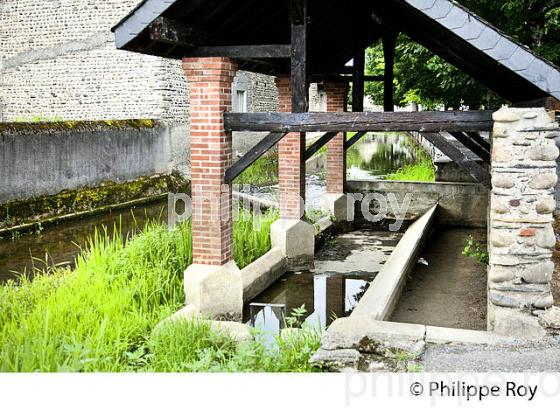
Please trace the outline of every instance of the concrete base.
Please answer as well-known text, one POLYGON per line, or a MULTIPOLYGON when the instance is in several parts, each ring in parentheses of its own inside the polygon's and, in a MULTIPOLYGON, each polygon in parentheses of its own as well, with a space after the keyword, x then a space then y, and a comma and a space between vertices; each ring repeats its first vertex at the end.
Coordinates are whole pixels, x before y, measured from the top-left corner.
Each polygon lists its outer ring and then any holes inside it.
POLYGON ((271 225, 271 238, 272 246, 279 248, 282 253, 286 258, 287 262, 287 269, 292 271, 313 269, 314 263, 315 241, 315 228, 310 224, 302 220, 297 220, 279 219, 271 225))
POLYGON ((193 322, 201 324, 210 324, 210 329, 215 332, 217 332, 237 342, 243 342, 253 340, 254 338, 249 327, 243 323, 222 321, 216 321, 208 320, 198 314, 197 308, 192 305, 187 305, 169 317, 160 322, 153 330, 152 335, 156 337, 166 329, 183 321, 188 322, 193 322))
POLYGON ((321 202, 322 208, 326 210, 337 222, 344 221, 352 221, 354 218, 354 203, 352 200, 351 204, 348 204, 348 198, 346 194, 334 194, 326 194, 321 198, 321 202))
POLYGON ((196 311, 203 316, 215 319, 222 319, 236 321, 242 321, 243 303, 243 285, 241 272, 233 260, 225 265, 219 266, 196 264, 190 265, 185 272, 185 278, 184 282, 186 301, 187 305, 193 305, 196 311))
POLYGON ((488 330, 500 335, 527 340, 540 340, 547 335, 544 328, 540 325, 538 317, 533 316, 528 312, 521 311, 516 309, 501 307, 495 305, 489 301, 487 314, 488 318, 488 330))

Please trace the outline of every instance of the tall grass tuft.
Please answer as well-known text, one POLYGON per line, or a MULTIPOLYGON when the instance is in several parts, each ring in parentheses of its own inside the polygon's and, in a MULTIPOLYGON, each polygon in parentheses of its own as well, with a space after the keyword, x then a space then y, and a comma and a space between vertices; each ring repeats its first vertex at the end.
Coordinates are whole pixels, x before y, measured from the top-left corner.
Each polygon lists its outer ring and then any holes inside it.
MULTIPOLYGON (((262 353, 256 345, 251 353, 240 353, 244 359, 239 359, 230 342, 212 332, 203 324, 191 324, 189 328, 170 337, 165 343, 174 342, 168 346, 149 337, 155 325, 183 305, 183 271, 192 261, 191 229, 189 223, 179 224, 172 231, 160 223, 149 223, 142 232, 126 239, 116 232, 111 238, 105 230, 96 233, 78 259, 74 270, 54 268, 38 273, 32 281, 22 278, 20 285, 12 282, 0 287, 0 372, 89 372, 93 371, 118 372, 148 369, 159 371, 184 370, 241 369, 251 354, 262 353), (191 363, 184 366, 176 363, 191 363)), ((267 215, 261 218, 260 228, 255 231, 248 215, 242 214, 241 220, 234 225, 235 259, 242 268, 270 249, 269 230, 275 215, 267 215)), ((250 365, 256 369, 272 368, 273 363, 266 365, 250 365)), ((281 354, 279 361, 289 366, 290 361, 281 354)), ((306 364, 298 362, 293 367, 305 368, 306 364)))
POLYGON ((424 162, 417 164, 412 164, 404 166, 394 173, 386 176, 385 180, 415 181, 430 182, 435 181, 435 173, 433 165, 429 162, 424 162))

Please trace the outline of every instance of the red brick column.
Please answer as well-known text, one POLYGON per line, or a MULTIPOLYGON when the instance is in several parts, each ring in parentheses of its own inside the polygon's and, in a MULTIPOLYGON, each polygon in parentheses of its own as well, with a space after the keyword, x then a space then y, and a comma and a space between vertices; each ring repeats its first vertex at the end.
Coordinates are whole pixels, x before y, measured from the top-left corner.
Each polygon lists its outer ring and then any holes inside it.
MULTIPOLYGON (((301 133, 288 133, 279 143, 279 187, 280 219, 300 219, 304 213, 303 204, 301 199, 305 199, 305 162, 303 161, 305 150, 305 134, 301 133)), ((281 112, 292 112, 292 100, 291 93, 290 78, 285 76, 278 76, 276 82, 279 94, 279 108, 281 112)))
MULTIPOLYGON (((340 133, 327 144, 327 193, 332 194, 341 194, 345 192, 346 178, 346 157, 344 147, 346 133, 340 133)), ((324 88, 326 93, 327 103, 327 112, 339 112, 346 111, 347 101, 347 97, 349 89, 348 85, 343 83, 325 83, 324 88)))
POLYGON ((207 265, 223 265, 232 260, 232 198, 231 185, 224 184, 224 172, 232 164, 232 135, 224 130, 223 112, 232 110, 231 86, 237 69, 236 63, 228 58, 185 58, 182 63, 190 88, 190 130, 193 214, 192 220, 193 244, 193 263, 207 265))

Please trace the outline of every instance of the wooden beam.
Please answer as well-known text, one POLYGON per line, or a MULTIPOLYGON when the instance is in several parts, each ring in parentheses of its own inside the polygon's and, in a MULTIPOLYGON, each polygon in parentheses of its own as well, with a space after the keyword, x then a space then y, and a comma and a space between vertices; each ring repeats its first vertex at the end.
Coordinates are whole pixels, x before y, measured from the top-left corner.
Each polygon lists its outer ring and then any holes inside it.
POLYGON ((490 172, 474 161, 467 159, 463 153, 442 135, 438 133, 431 133, 421 133, 421 135, 439 149, 442 153, 448 157, 462 169, 487 188, 492 190, 491 177, 490 172))
POLYGON ((165 43, 187 47, 195 47, 203 45, 210 45, 215 44, 215 38, 210 34, 205 31, 193 26, 186 25, 164 17, 159 17, 151 23, 149 27, 149 35, 151 40, 165 43))
POLYGON ((365 135, 369 132, 365 131, 361 131, 359 132, 358 132, 348 140, 345 141, 345 150, 347 150, 353 146, 356 143, 365 135))
POLYGON ((290 19, 293 24, 300 25, 304 24, 306 17, 306 0, 287 0, 289 9, 290 19))
POLYGON ((478 133, 476 132, 467 132, 467 135, 481 146, 487 151, 490 153, 491 149, 490 143, 478 133))
POLYGON ((385 69, 384 70, 384 111, 389 112, 394 111, 394 61, 396 42, 397 36, 391 32, 383 36, 383 48, 385 69))
POLYGON ((307 148, 304 154, 304 160, 306 161, 309 159, 338 134, 338 132, 329 132, 327 133, 326 133, 313 143, 312 145, 307 148))
POLYGON ((298 8, 302 7, 303 19, 292 19, 291 32, 291 79, 292 101, 292 112, 297 113, 302 113, 307 112, 309 107, 308 98, 308 69, 307 62, 308 52, 307 31, 306 0, 290 0, 290 9, 292 12, 292 7, 298 8))
POLYGON ((275 145, 287 134, 283 133, 271 133, 266 136, 243 156, 233 165, 225 171, 225 184, 230 183, 246 169, 275 145))
POLYGON ((352 99, 352 112, 362 112, 364 105, 364 86, 365 64, 365 51, 360 51, 354 58, 353 76, 352 99))
POLYGON ((244 59, 273 59, 290 58, 291 54, 291 45, 244 45, 242 46, 225 46, 203 47, 198 47, 190 49, 185 52, 185 56, 190 57, 224 57, 244 59))
MULTIPOLYGON (((351 83, 355 80, 353 76, 332 74, 332 75, 317 75, 310 75, 310 82, 321 82, 326 81, 330 82, 347 83, 351 83)), ((364 82, 379 82, 384 80, 384 76, 380 75, 376 76, 372 75, 365 75, 364 78, 364 82)))
POLYGON ((464 146, 474 153, 482 160, 489 165, 491 163, 491 159, 490 152, 485 149, 472 139, 465 133, 461 132, 450 132, 451 135, 464 146))
POLYGON ((423 132, 458 131, 489 131, 493 128, 492 111, 423 111, 419 112, 338 112, 286 113, 273 112, 269 113, 224 113, 226 131, 257 131, 280 132, 310 132, 373 131, 418 131, 423 132))

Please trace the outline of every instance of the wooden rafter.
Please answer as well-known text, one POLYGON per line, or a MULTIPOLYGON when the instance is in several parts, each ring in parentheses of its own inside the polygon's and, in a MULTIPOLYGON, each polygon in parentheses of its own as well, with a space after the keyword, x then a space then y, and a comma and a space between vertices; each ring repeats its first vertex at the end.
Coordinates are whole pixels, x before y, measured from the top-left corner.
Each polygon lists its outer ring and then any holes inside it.
POLYGON ((306 161, 312 157, 316 153, 324 146, 335 137, 339 133, 337 132, 330 132, 326 133, 318 139, 311 145, 306 149, 304 156, 304 160, 306 161))
POLYGON ((458 165, 462 169, 487 188, 492 190, 491 177, 489 171, 474 161, 467 158, 460 149, 455 146, 442 135, 439 133, 433 133, 428 132, 420 134, 436 147, 445 155, 458 165))
POLYGON ((490 152, 480 145, 474 140, 465 133, 461 132, 450 132, 451 135, 464 146, 475 154, 486 163, 489 164, 491 163, 491 157, 490 152))
POLYGON ((224 178, 226 183, 230 183, 245 170, 281 140, 286 134, 284 133, 271 133, 266 136, 226 171, 224 178))

